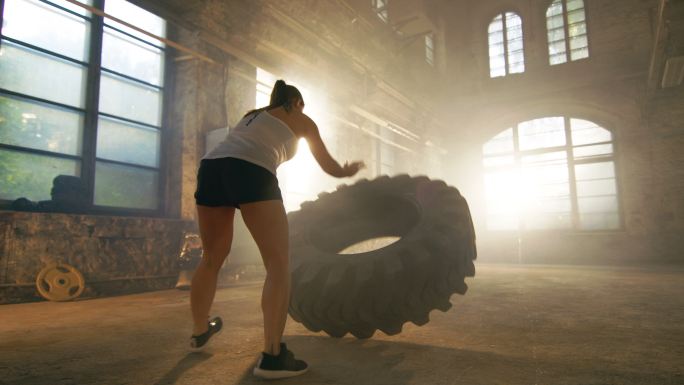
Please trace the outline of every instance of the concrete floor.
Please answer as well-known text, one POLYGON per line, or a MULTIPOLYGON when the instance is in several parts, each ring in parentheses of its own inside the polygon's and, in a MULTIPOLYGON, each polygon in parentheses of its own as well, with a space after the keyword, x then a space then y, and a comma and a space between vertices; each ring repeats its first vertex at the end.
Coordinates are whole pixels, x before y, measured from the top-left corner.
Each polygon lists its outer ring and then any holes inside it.
MULTIPOLYGON (((422 327, 406 325, 402 334, 390 338, 378 332, 371 340, 359 341, 351 337, 336 339, 310 332, 289 320, 286 340, 295 352, 310 363, 311 371, 301 378, 279 381, 284 384, 431 384, 583 384, 684 384, 684 271, 669 269, 618 269, 612 268, 479 265, 477 278, 469 280, 470 290, 465 297, 453 296, 454 307, 447 313, 433 312, 431 322, 422 327)), ((260 284, 253 283, 218 290, 214 312, 224 317, 225 331, 207 353, 186 353, 189 333, 188 293, 173 290, 136 295, 62 303, 36 303, 0 306, 0 385, 47 384, 262 384, 250 374, 261 345, 260 284)))

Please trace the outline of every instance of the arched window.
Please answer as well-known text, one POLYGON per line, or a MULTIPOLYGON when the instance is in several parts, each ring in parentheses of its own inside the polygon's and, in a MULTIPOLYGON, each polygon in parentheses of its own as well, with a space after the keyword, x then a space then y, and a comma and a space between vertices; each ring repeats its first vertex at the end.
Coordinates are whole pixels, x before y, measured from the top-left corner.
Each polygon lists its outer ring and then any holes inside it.
POLYGON ((554 229, 601 230, 616 229, 620 227, 614 155, 613 138, 611 132, 590 121, 566 117, 546 117, 520 123, 500 133, 487 142, 483 147, 487 212, 487 227, 492 230, 519 230, 554 229))
POLYGON ((521 18, 516 14, 511 12, 507 12, 499 15, 493 19, 488 28, 489 55, 490 63, 490 77, 498 77, 507 75, 513 73, 521 73, 525 71, 524 62, 523 37, 521 18))
POLYGON ((583 0, 554 0, 548 8, 546 13, 549 56, 549 63, 553 65, 565 63, 569 60, 573 61, 589 57, 586 18, 583 0))

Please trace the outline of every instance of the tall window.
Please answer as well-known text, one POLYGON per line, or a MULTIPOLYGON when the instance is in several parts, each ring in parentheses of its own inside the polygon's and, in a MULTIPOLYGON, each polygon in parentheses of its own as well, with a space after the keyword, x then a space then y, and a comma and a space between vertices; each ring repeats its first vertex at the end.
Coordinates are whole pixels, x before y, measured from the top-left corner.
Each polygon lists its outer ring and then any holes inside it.
POLYGON ((499 77, 514 73, 521 73, 525 71, 523 40, 522 23, 520 17, 514 13, 509 12, 499 15, 493 19, 488 28, 489 55, 490 63, 490 77, 499 77))
POLYGON ((553 65, 565 63, 570 60, 571 61, 587 58, 589 56, 586 20, 583 0, 554 0, 546 11, 549 57, 549 63, 553 65))
POLYGON ((548 117, 523 122, 500 133, 483 146, 488 229, 497 230, 572 229, 584 230, 597 230, 618 229, 620 225, 612 133, 590 121, 566 117, 548 117))
POLYGON ((429 65, 433 66, 434 64, 435 54, 434 39, 434 35, 432 34, 428 34, 426 35, 425 36, 425 55, 426 61, 429 65))
POLYGON ((389 0, 373 0, 371 1, 372 5, 372 8, 376 14, 383 22, 388 23, 389 19, 388 8, 388 4, 389 0))
POLYGON ((255 104, 256 108, 260 108, 269 105, 270 101, 270 95, 272 91, 274 85, 277 79, 274 75, 267 71, 257 67, 257 72, 256 79, 257 83, 256 88, 256 99, 255 104))
MULTIPOLYGON (((82 8, 62 0, 4 0, 0 53, 0 200, 8 201, 23 197, 36 201, 49 199, 53 177, 62 174, 80 176, 84 181, 93 200, 84 203, 86 207, 101 208, 156 210, 160 207, 160 163, 162 124, 161 120, 164 65, 164 48, 159 42, 126 27, 90 14, 82 8)), ((165 36, 165 21, 123 0, 95 0, 86 2, 155 34, 165 36)))

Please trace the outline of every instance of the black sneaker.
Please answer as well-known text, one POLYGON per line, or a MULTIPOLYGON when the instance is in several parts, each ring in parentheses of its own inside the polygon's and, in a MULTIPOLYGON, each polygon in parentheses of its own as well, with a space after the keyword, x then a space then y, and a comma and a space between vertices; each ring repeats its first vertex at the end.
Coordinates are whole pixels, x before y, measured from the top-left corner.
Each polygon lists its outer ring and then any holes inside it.
POLYGON ((223 324, 220 317, 215 317, 208 321, 208 330, 204 333, 199 335, 195 335, 191 336, 190 349, 196 352, 203 350, 208 344, 212 336, 218 335, 221 333, 223 324))
POLYGON ((308 369, 308 365, 304 361, 295 359, 293 353, 288 350, 285 343, 280 343, 280 354, 276 356, 265 353, 262 354, 256 366, 253 371, 253 375, 266 379, 276 379, 292 377, 306 373, 308 369))

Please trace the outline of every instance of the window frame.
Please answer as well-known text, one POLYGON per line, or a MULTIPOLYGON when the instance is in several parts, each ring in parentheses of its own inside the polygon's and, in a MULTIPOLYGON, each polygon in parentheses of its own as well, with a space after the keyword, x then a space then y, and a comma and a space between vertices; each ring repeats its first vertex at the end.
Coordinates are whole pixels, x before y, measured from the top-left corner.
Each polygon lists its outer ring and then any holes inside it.
POLYGON ((504 78, 513 75, 521 75, 526 72, 527 56, 526 47, 528 42, 525 39, 526 33, 523 18, 519 12, 515 10, 504 10, 497 13, 494 17, 490 18, 486 26, 488 63, 488 72, 487 74, 489 79, 504 78), (521 36, 522 40, 523 68, 521 72, 510 72, 509 51, 509 46, 508 31, 506 17, 510 12, 520 19, 521 36), (491 76, 491 56, 489 55, 491 47, 489 40, 490 35, 488 30, 497 17, 502 17, 502 25, 503 45, 504 51, 503 55, 505 64, 504 68, 505 72, 503 75, 495 76, 491 76))
MULTIPOLYGON (((80 162, 80 178, 85 183, 88 200, 79 214, 91 214, 162 217, 167 213, 167 192, 166 185, 168 177, 167 161, 170 136, 168 132, 169 128, 168 104, 171 99, 174 67, 171 52, 167 47, 157 46, 164 53, 162 85, 157 86, 124 74, 102 67, 102 52, 105 29, 105 18, 94 14, 82 15, 47 0, 35 0, 90 22, 90 30, 87 35, 88 61, 84 62, 5 36, 0 28, 0 45, 6 41, 24 48, 34 50, 46 55, 83 66, 86 72, 84 85, 83 108, 68 105, 0 88, 0 95, 82 114, 83 118, 80 155, 72 155, 25 147, 0 143, 0 149, 20 152, 28 154, 73 160, 80 162), (95 171, 98 163, 109 165, 116 165, 157 172, 157 207, 153 209, 105 206, 95 204, 95 171), (160 136, 159 143, 159 167, 153 167, 106 159, 101 159, 96 156, 99 125, 99 117, 110 118, 158 130, 160 136), (100 89, 100 79, 102 75, 112 75, 134 83, 155 88, 160 91, 160 118, 159 127, 103 112, 99 110, 100 89)), ((149 45, 155 45, 144 41, 112 25, 106 27, 149 45)), ((91 6, 104 11, 105 0, 93 0, 91 6)), ((0 209, 11 209, 12 200, 0 199, 0 209)), ((0 27, 4 17, 4 1, 0 1, 0 27)), ((170 23, 166 22, 166 35, 172 29, 170 23)))
MULTIPOLYGON (((487 229, 488 232, 549 232, 590 234, 597 233, 609 233, 625 231, 625 221, 622 190, 621 185, 621 168, 618 160, 620 149, 614 130, 610 129, 593 119, 575 116, 571 114, 558 114, 533 118, 519 121, 510 126, 512 133, 513 147, 512 152, 505 152, 487 155, 482 152, 482 161, 488 157, 513 156, 513 163, 509 165, 489 167, 482 165, 483 175, 489 171, 507 169, 522 170, 522 156, 561 152, 565 152, 567 163, 571 222, 569 228, 529 228, 524 225, 524 218, 519 216, 516 228, 506 229, 487 229), (587 229, 581 228, 580 221, 579 198, 577 194, 577 181, 575 173, 575 165, 602 163, 612 161, 615 174, 615 192, 617 207, 618 222, 615 228, 587 229), (521 150, 520 145, 519 126, 523 123, 549 117, 563 117, 564 131, 566 143, 563 145, 525 150, 521 150), (611 140, 606 142, 598 142, 575 146, 572 139, 571 119, 585 120, 595 124, 599 127, 611 133, 611 140), (609 155, 602 155, 589 159, 575 159, 572 149, 588 146, 600 145, 603 144, 612 144, 613 150, 609 155)), ((485 202, 485 216, 488 216, 488 208, 485 202)), ((489 142, 494 137, 490 137, 483 145, 489 142)), ((483 185, 484 193, 487 189, 483 185)))
POLYGON ((371 7, 375 15, 385 24, 389 24, 389 15, 388 6, 389 0, 371 0, 371 7), (378 6, 379 1, 383 1, 384 6, 378 6))
POLYGON ((591 33, 590 28, 590 16, 587 10, 587 0, 583 0, 583 5, 582 9, 584 13, 584 21, 586 32, 585 34, 587 42, 587 57, 579 59, 572 59, 571 54, 569 30, 570 26, 568 22, 567 0, 559 0, 561 3, 563 19, 563 27, 564 37, 563 41, 565 46, 565 61, 561 63, 551 64, 551 55, 549 49, 550 43, 556 43, 562 40, 549 41, 549 33, 547 12, 551 6, 556 0, 549 0, 544 10, 543 14, 546 38, 545 37, 546 64, 551 67, 576 62, 580 62, 591 58, 592 46, 591 40, 589 37, 591 33))
POLYGON ((435 37, 435 33, 427 33, 424 38, 425 44, 425 59, 426 63, 432 67, 435 67, 436 63, 436 56, 435 37), (427 43, 430 42, 430 44, 427 43))

